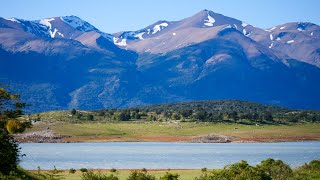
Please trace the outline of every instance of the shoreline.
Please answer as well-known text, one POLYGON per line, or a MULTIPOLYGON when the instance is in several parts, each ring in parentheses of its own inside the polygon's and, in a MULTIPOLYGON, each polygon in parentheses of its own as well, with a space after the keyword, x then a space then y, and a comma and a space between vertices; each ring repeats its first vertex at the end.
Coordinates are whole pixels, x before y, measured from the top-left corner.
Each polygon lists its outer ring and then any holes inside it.
POLYGON ((238 140, 227 142, 203 142, 183 141, 142 141, 144 140, 136 141, 116 141, 104 140, 100 141, 94 140, 74 141, 71 141, 66 139, 62 139, 58 141, 54 140, 48 140, 44 141, 40 140, 24 140, 14 139, 19 143, 149 143, 181 143, 200 144, 217 144, 232 143, 230 144, 246 143, 250 144, 251 143, 276 143, 295 142, 319 142, 320 140, 318 139, 317 139, 316 139, 296 138, 298 139, 269 139, 249 140, 238 140))

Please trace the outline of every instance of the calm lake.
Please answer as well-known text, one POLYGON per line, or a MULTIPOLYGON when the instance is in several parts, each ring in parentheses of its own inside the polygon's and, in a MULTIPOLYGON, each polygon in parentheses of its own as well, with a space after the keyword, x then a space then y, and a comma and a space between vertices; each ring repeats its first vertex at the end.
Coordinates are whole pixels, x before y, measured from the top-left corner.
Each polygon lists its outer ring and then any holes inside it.
POLYGON ((298 166, 315 159, 320 159, 320 142, 296 142, 274 143, 239 143, 217 144, 178 143, 131 142, 120 142, 118 143, 28 143, 20 144, 22 153, 26 155, 19 164, 23 167, 30 170, 37 169, 38 165, 42 169, 53 169, 54 165, 58 169, 68 169, 73 168, 78 169, 83 167, 96 169, 101 168, 188 168, 200 168, 204 167, 211 168, 221 168, 228 164, 243 160, 247 160, 249 164, 254 165, 267 158, 281 159, 293 167, 298 166))

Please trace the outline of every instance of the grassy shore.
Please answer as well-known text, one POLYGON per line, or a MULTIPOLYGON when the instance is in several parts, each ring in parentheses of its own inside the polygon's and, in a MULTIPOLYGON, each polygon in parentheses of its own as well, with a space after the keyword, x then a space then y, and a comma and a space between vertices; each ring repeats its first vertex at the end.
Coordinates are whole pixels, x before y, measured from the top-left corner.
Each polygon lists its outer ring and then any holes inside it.
MULTIPOLYGON (((148 174, 150 174, 155 176, 158 178, 166 174, 166 172, 169 172, 175 174, 179 174, 179 179, 188 180, 192 180, 196 177, 199 177, 202 173, 203 172, 199 169, 186 170, 182 170, 170 169, 172 170, 164 169, 158 169, 154 170, 147 170, 148 174)), ((108 175, 112 174, 117 176, 121 180, 125 180, 130 174, 130 173, 135 170, 131 169, 133 170, 118 170, 115 172, 110 172, 110 170, 94 170, 95 173, 100 172, 104 174, 108 174, 108 175)), ((66 170, 58 174, 65 180, 80 180, 83 173, 82 172, 78 170, 73 174, 66 170)), ((41 171, 41 173, 48 173, 48 171, 41 171)), ((37 171, 32 171, 33 173, 37 173, 37 171)), ((141 171, 141 169, 140 169, 136 171, 141 171)))
POLYGON ((208 123, 182 122, 153 122, 139 121, 137 122, 118 122, 114 123, 106 122, 84 122, 80 123, 60 122, 41 122, 34 124, 32 128, 27 130, 27 132, 32 132, 46 130, 48 129, 57 134, 65 136, 64 140, 74 142, 109 142, 142 141, 169 142, 187 142, 192 140, 192 138, 209 134, 217 134, 229 136, 232 136, 234 142, 265 142, 288 141, 320 140, 320 123, 311 123, 287 125, 259 125, 261 126, 226 123, 208 123))

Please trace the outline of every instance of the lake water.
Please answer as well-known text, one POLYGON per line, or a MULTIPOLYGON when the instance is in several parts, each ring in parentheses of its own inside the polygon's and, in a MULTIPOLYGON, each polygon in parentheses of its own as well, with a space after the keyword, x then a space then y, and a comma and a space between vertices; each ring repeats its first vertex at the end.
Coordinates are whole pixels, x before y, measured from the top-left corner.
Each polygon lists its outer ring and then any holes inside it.
POLYGON ((258 164, 262 160, 269 158, 280 159, 294 167, 298 166, 315 159, 320 159, 320 142, 296 142, 274 143, 239 143, 217 144, 179 143, 164 143, 142 142, 120 142, 118 143, 30 143, 20 144, 21 150, 26 156, 22 158, 20 165, 24 168, 29 169, 37 169, 38 165, 42 169, 52 169, 55 165, 57 169, 84 168, 104 169, 107 168, 171 168, 221 168, 228 164, 237 162, 241 160, 246 160, 252 165, 258 164))

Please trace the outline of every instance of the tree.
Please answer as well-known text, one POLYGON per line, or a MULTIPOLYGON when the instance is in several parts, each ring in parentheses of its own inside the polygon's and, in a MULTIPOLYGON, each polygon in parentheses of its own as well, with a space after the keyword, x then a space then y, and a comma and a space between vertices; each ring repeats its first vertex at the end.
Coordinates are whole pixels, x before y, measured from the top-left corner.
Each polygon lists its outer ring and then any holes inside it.
POLYGON ((179 179, 179 175, 178 174, 174 174, 166 172, 166 174, 158 179, 161 180, 178 180, 179 179))
POLYGON ((71 115, 74 115, 78 112, 74 109, 71 110, 71 115))
POLYGON ((94 116, 91 114, 90 114, 87 116, 87 120, 92 121, 94 120, 94 116))
POLYGON ((207 112, 203 109, 199 109, 195 114, 195 118, 198 120, 203 121, 205 120, 207 116, 207 112))
POLYGON ((173 113, 172 115, 172 119, 175 120, 179 120, 180 119, 180 115, 176 113, 173 113))
POLYGON ((128 180, 156 180, 155 176, 149 174, 145 172, 132 171, 127 179, 128 180))
POLYGON ((257 166, 257 168, 263 171, 273 179, 286 179, 293 176, 293 172, 289 165, 285 164, 284 162, 280 160, 276 160, 269 158, 270 159, 263 160, 260 165, 257 166))
MULTIPOLYGON (((6 175, 15 170, 19 161, 19 157, 20 155, 18 145, 13 138, 9 133, 7 127, 8 121, 15 122, 17 118, 22 115, 22 108, 26 105, 20 101, 20 96, 12 93, 3 88, 0 88, 0 148, 0 174, 6 175)), ((26 122, 22 122, 18 124, 21 126, 30 126, 30 123, 26 122)), ((8 125, 9 129, 12 130, 10 125, 8 125)))
POLYGON ((15 141, 12 136, 7 133, 4 128, 1 128, 0 131, 0 160, 1 158, 0 165, 0 174, 8 175, 11 171, 15 170, 17 165, 19 161, 19 150, 18 145, 15 141))
POLYGON ((183 116, 181 117, 188 118, 193 114, 193 111, 190 109, 187 109, 183 110, 179 113, 183 116))
POLYGON ((273 121, 273 117, 271 113, 269 112, 265 112, 263 116, 264 120, 269 121, 273 121))
POLYGON ((235 111, 233 111, 227 114, 228 116, 228 118, 233 119, 235 123, 239 118, 238 115, 239 114, 235 111))

